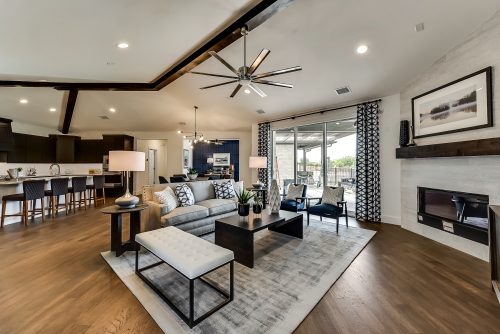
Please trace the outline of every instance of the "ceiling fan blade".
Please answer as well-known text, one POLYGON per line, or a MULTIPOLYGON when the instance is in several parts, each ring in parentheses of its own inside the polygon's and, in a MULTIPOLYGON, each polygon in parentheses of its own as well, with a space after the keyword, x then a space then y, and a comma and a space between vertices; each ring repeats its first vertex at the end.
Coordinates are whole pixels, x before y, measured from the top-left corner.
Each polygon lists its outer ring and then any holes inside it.
POLYGON ((248 74, 250 75, 254 73, 255 71, 261 64, 268 55, 269 55, 270 51, 271 50, 266 49, 262 49, 262 50, 255 60, 254 61, 248 70, 248 74))
POLYGON ((252 81, 255 83, 270 85, 275 86, 288 88, 292 88, 295 87, 291 84, 288 84, 284 83, 276 82, 265 80, 263 80, 257 79, 252 81))
POLYGON ((242 86, 241 84, 238 84, 234 90, 231 94, 230 97, 233 98, 238 92, 242 86))
POLYGON ((239 74, 233 67, 222 58, 215 52, 213 51, 209 51, 209 54, 218 60, 225 66, 235 74, 238 76, 239 74))
POLYGON ((251 83, 248 84, 249 89, 250 88, 262 98, 264 98, 268 95, 266 93, 261 90, 261 89, 251 82, 251 83))
POLYGON ((201 75, 211 76, 216 77, 226 78, 233 79, 238 79, 238 77, 232 76, 223 75, 207 73, 203 72, 191 71, 189 73, 201 75))
POLYGON ((301 66, 296 66, 292 67, 279 70, 263 73, 255 75, 252 76, 252 79, 264 78, 267 77, 289 73, 302 70, 301 66))
POLYGON ((199 89, 206 89, 215 87, 224 85, 234 83, 239 81, 237 80, 233 80, 226 82, 212 85, 208 86, 202 87, 199 89))

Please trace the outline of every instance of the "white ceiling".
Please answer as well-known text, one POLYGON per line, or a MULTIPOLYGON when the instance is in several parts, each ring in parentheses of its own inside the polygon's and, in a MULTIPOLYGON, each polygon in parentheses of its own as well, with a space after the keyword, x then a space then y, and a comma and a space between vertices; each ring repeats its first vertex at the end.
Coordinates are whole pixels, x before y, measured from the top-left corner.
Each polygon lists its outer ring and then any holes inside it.
MULTIPOLYGON (((275 81, 295 84, 294 89, 260 86, 269 96, 264 99, 241 92, 233 99, 228 98, 235 84, 201 91, 199 87, 226 80, 187 74, 159 92, 80 92, 70 130, 119 130, 162 131, 180 129, 190 130, 193 123, 193 105, 199 105, 199 129, 209 131, 249 129, 251 123, 329 106, 385 96, 398 92, 422 71, 463 40, 500 8, 499 0, 483 0, 479 2, 450 0, 359 0, 355 1, 333 0, 297 0, 248 35, 248 63, 264 48, 272 51, 257 72, 261 72, 299 65, 303 67, 302 71, 271 78, 275 81), (348 84, 353 93, 337 97, 334 89, 348 84), (369 45, 369 52, 361 57, 354 52, 360 42, 369 45), (421 22, 425 23, 425 31, 418 33, 414 32, 414 25, 421 22), (104 114, 111 118, 103 122, 97 117, 104 114), (111 106, 118 110, 114 115, 107 111, 111 106), (266 112, 263 116, 256 113, 260 108, 266 112), (186 122, 188 126, 180 126, 178 122, 186 122)), ((73 80, 133 81, 150 81, 194 46, 252 2, 243 0, 185 1, 62 1, 13 1, 0 0, 2 11, 0 15, 0 78, 67 78, 73 80), (119 50, 114 45, 123 39, 131 45, 128 50, 119 50), (113 61, 116 65, 106 65, 106 61, 113 61)), ((0 116, 20 121, 57 128, 59 117, 38 117, 34 112, 45 112, 55 98, 53 89, 0 88, 0 116), (30 100, 29 109, 15 102, 22 95, 30 100)), ((241 39, 219 53, 236 68, 242 64, 242 43, 241 39)), ((230 75, 227 69, 214 59, 209 59, 195 70, 230 75)))

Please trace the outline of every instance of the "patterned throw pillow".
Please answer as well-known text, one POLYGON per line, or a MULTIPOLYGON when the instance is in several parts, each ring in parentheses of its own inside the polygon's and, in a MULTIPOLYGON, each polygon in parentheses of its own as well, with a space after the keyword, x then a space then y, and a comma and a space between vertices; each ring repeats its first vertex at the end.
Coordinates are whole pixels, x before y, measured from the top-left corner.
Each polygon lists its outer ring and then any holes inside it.
POLYGON ((337 206, 338 205, 337 203, 341 201, 342 201, 343 194, 344 192, 344 188, 342 187, 338 187, 334 189, 330 187, 324 187, 321 204, 329 204, 337 206))
POLYGON ((179 201, 180 205, 180 206, 185 207, 189 206, 194 205, 195 201, 194 196, 191 190, 187 184, 183 184, 176 186, 175 192, 179 201))
POLYGON ((233 185, 230 179, 228 181, 217 183, 218 182, 213 182, 215 193, 217 199, 231 199, 235 197, 236 195, 233 185))
POLYGON ((302 197, 304 186, 303 184, 297 185, 290 184, 288 187, 288 192, 286 198, 286 199, 290 199, 295 200, 295 198, 300 197, 302 197))
POLYGON ((159 203, 165 205, 166 211, 168 213, 175 209, 175 208, 179 206, 179 202, 174 192, 171 188, 167 186, 163 191, 155 192, 154 193, 154 200, 159 203))

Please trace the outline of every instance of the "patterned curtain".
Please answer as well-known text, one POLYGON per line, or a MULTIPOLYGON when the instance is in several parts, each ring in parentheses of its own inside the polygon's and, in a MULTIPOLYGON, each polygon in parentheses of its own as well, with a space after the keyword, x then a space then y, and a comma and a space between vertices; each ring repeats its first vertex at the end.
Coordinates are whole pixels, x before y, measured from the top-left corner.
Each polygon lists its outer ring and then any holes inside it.
POLYGON ((258 156, 263 156, 267 157, 267 168, 263 168, 258 170, 258 174, 259 180, 265 184, 265 188, 268 188, 270 177, 271 164, 272 160, 271 153, 272 152, 271 147, 271 136, 270 123, 260 123, 258 131, 258 156))
POLYGON ((356 183, 356 219, 376 222, 380 222, 381 215, 380 192, 379 146, 379 111, 378 102, 362 103, 357 106, 357 148, 356 171, 357 182, 356 183))

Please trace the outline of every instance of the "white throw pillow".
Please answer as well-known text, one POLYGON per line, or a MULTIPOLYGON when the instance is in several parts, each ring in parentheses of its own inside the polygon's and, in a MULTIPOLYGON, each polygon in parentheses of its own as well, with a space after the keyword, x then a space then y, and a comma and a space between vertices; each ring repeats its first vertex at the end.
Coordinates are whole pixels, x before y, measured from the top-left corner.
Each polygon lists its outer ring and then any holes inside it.
POLYGON ((215 193, 216 198, 219 199, 230 199, 235 197, 236 195, 233 185, 230 179, 228 181, 217 183, 218 182, 213 182, 215 193))
POLYGON ((244 181, 237 181, 239 182, 234 182, 234 185, 233 186, 236 193, 241 193, 244 189, 244 181))
POLYGON ((154 200, 160 204, 164 204, 166 209, 167 213, 170 212, 179 206, 179 202, 173 190, 168 186, 163 190, 158 192, 154 192, 154 200))
POLYGON ((338 202, 342 201, 343 194, 344 192, 344 188, 342 187, 333 188, 329 187, 324 187, 321 204, 328 204, 337 206, 338 202))
POLYGON ((179 201, 180 205, 180 206, 185 207, 189 206, 194 205, 195 201, 194 195, 188 185, 186 183, 176 186, 176 188, 175 193, 179 201))
POLYGON ((286 199, 290 199, 294 200, 298 197, 302 197, 304 186, 303 184, 296 185, 290 184, 288 187, 288 192, 286 198, 286 199))

